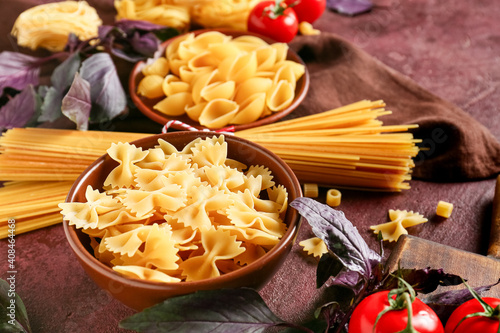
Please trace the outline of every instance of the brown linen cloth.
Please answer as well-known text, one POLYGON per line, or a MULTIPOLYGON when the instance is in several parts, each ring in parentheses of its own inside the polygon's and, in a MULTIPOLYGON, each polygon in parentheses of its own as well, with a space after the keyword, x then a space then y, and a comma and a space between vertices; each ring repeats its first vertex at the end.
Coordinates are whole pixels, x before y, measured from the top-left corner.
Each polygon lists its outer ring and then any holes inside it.
MULTIPOLYGON (((500 172, 500 144, 492 134, 482 125, 456 106, 432 94, 404 75, 390 68, 349 42, 334 34, 322 32, 319 36, 297 36, 290 45, 305 61, 311 76, 311 83, 308 95, 301 106, 290 116, 295 117, 324 111, 364 99, 375 100, 382 99, 394 113, 381 119, 387 124, 400 124, 405 123, 418 124, 420 127, 414 131, 415 137, 423 140, 422 147, 426 147, 415 160, 416 164, 413 176, 419 179, 448 182, 491 177, 500 172)), ((12 1, 6 9, 10 14, 0 24, 1 31, 0 50, 16 50, 14 39, 7 37, 18 14, 24 10, 47 1, 33 0, 12 1)), ((115 14, 112 0, 89 0, 89 4, 96 9, 105 24, 112 24, 115 14)), ((138 131, 133 113, 117 126, 117 130, 138 131)), ((121 62, 117 67, 124 84, 132 67, 121 62)))
POLYGON ((330 33, 322 33, 318 36, 299 36, 291 43, 291 47, 304 59, 311 76, 311 83, 308 95, 297 111, 303 114, 316 113, 364 99, 373 100, 383 99, 393 114, 382 118, 385 124, 418 124, 419 128, 413 131, 416 138, 423 140, 421 147, 425 147, 415 159, 416 167, 413 174, 415 178, 436 181, 457 181, 490 177, 500 172, 500 144, 486 128, 458 107, 432 94, 404 75, 385 65, 354 45, 338 36, 330 33))

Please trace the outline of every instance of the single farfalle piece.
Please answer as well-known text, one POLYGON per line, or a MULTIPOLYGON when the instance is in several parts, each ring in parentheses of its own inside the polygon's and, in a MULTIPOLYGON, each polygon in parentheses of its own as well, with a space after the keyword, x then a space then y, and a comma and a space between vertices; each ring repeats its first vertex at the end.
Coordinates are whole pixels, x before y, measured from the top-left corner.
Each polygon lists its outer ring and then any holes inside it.
POLYGON ((233 225, 240 228, 248 228, 260 230, 275 237, 281 237, 284 233, 286 229, 286 225, 280 218, 278 213, 268 213, 256 211, 255 209, 249 207, 243 203, 236 200, 227 210, 226 213, 233 225))
POLYGON ((212 225, 212 220, 210 215, 220 210, 224 210, 234 202, 230 195, 209 186, 201 185, 200 186, 193 188, 191 192, 192 196, 187 205, 173 214, 172 217, 185 226, 190 227, 194 230, 208 230, 212 225))
POLYGON ((134 164, 141 161, 148 155, 148 151, 143 151, 142 149, 128 143, 120 143, 116 144, 114 142, 107 151, 108 155, 114 160, 120 163, 119 165, 110 172, 104 183, 105 187, 115 188, 130 187, 134 185, 134 174, 138 167, 134 164))
POLYGON ((262 176, 262 185, 261 189, 264 190, 268 188, 270 188, 275 185, 271 171, 266 167, 264 166, 254 165, 249 167, 246 173, 245 173, 247 177, 255 177, 262 176))
POLYGON ((89 229, 101 229, 106 226, 118 223, 111 222, 120 216, 116 212, 122 209, 122 207, 118 200, 110 196, 105 193, 101 193, 97 190, 93 190, 90 185, 86 187, 85 197, 88 202, 81 203, 77 202, 67 203, 61 203, 57 206, 62 209, 61 213, 65 219, 69 221, 69 225, 74 225, 78 228, 89 229))
POLYGON ((224 140, 224 136, 222 135, 216 137, 208 138, 197 143, 191 148, 192 154, 192 162, 196 164, 199 169, 205 166, 211 166, 224 165, 227 157, 227 144, 224 140))
POLYGON ((231 235, 229 232, 212 227, 201 234, 201 242, 205 252, 202 255, 190 257, 179 265, 186 277, 186 281, 195 281, 220 276, 220 272, 215 263, 219 260, 233 259, 244 252, 245 248, 241 246, 241 242, 236 241, 236 237, 231 235))
POLYGON ((159 169, 153 169, 141 168, 137 169, 134 175, 137 186, 139 189, 147 191, 154 191, 159 190, 165 186, 173 183, 167 180, 168 177, 180 173, 186 174, 187 173, 191 174, 193 171, 190 167, 189 160, 181 156, 174 154, 172 154, 163 161, 159 169))
POLYGON ((267 189, 268 196, 271 201, 275 202, 280 206, 279 211, 280 214, 285 214, 288 206, 288 193, 286 189, 283 185, 279 185, 271 188, 267 189))
POLYGON ((319 258, 324 254, 326 254, 328 251, 326 244, 320 238, 316 237, 311 237, 313 238, 306 239, 298 243, 301 247, 302 246, 304 251, 308 253, 308 255, 312 255, 319 258))
POLYGON ((124 234, 113 237, 109 237, 105 240, 107 249, 115 253, 119 253, 122 255, 119 259, 121 265, 135 265, 150 268, 156 268, 160 270, 167 271, 177 270, 178 266, 177 262, 179 258, 177 255, 178 250, 172 237, 171 227, 167 224, 155 224, 148 226, 144 226, 124 234))
POLYGON ((428 219, 423 217, 423 215, 416 213, 412 211, 409 212, 405 210, 389 210, 389 217, 391 221, 389 222, 373 226, 369 228, 374 231, 375 235, 381 233, 382 239, 391 242, 397 241, 399 237, 403 234, 408 234, 406 228, 414 226, 428 221, 428 219))
POLYGON ((266 250, 261 246, 252 244, 243 244, 241 245, 245 247, 245 252, 244 252, 236 257, 234 259, 235 262, 243 266, 244 265, 248 265, 254 262, 264 255, 266 254, 266 250))
POLYGON ((131 212, 136 214, 139 217, 150 214, 157 210, 163 212, 172 211, 176 211, 180 208, 186 206, 186 189, 180 188, 182 187, 176 184, 171 184, 154 191, 135 190, 133 189, 127 190, 127 197, 123 199, 123 203, 131 212))
POLYGON ((203 168, 205 177, 202 178, 202 180, 207 181, 210 185, 227 193, 232 192, 236 188, 244 183, 244 175, 237 170, 226 166, 218 165, 212 166, 207 166, 203 168))

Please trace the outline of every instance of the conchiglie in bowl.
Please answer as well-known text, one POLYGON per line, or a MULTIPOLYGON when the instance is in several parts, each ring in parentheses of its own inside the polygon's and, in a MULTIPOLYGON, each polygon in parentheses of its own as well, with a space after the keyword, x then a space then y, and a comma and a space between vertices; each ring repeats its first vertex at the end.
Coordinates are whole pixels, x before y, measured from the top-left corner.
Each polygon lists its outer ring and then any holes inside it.
POLYGON ((235 130, 241 130, 274 122, 284 117, 297 108, 305 97, 309 87, 309 74, 303 60, 284 43, 278 43, 266 37, 244 31, 235 31, 223 29, 204 29, 187 33, 166 41, 161 46, 158 58, 137 63, 132 72, 129 81, 129 91, 133 101, 142 113, 151 119, 163 125, 174 119, 197 128, 207 128, 213 130, 233 126, 235 130), (159 68, 169 70, 164 76, 160 92, 159 68), (186 94, 176 95, 179 91, 192 94, 192 99, 187 98, 186 94), (262 104, 262 93, 266 96, 262 104), (214 111, 214 104, 218 109, 214 111))

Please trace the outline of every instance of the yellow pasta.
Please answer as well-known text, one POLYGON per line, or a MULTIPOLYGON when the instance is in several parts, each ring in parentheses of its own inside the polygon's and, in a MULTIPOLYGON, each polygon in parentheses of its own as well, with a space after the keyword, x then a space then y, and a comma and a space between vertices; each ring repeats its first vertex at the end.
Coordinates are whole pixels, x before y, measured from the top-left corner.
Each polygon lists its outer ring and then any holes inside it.
POLYGON ((153 75, 148 75, 143 78, 139 83, 138 88, 138 94, 145 97, 150 98, 158 98, 164 96, 163 85, 164 78, 162 76, 155 74, 151 74, 153 75))
POLYGON ((400 235, 405 234, 409 234, 406 228, 414 226, 423 223, 427 222, 428 220, 418 213, 398 210, 389 210, 389 217, 391 221, 389 222, 373 226, 369 228, 374 231, 375 235, 381 233, 382 239, 391 242, 397 241, 400 235))
POLYGON ((294 86, 286 80, 281 80, 274 84, 270 90, 267 96, 266 103, 267 107, 272 111, 278 111, 284 109, 289 106, 290 106, 293 101, 294 97, 294 86))
POLYGON ((146 64, 142 69, 142 73, 145 75, 158 75, 164 77, 168 74, 169 70, 168 62, 166 58, 160 57, 161 58, 153 59, 148 59, 147 63, 146 64))
POLYGON ((201 124, 210 128, 221 128, 229 124, 236 115, 239 109, 239 107, 237 103, 233 101, 225 99, 214 99, 206 104, 205 108, 202 111, 198 119, 201 124))
POLYGON ((339 190, 335 189, 330 189, 327 191, 326 198, 326 202, 328 206, 334 207, 339 206, 341 202, 341 193, 339 190))
POLYGON ((167 26, 179 29, 180 30, 187 30, 190 25, 190 18, 189 9, 183 6, 178 6, 171 4, 166 4, 165 2, 158 0, 143 0, 139 1, 131 0, 116 0, 114 3, 117 13, 116 19, 144 20, 155 24, 167 26))
POLYGON ((318 197, 319 191, 318 184, 312 183, 305 183, 303 184, 303 188, 304 196, 307 197, 314 198, 318 197))
POLYGON ((328 253, 328 250, 326 245, 321 239, 317 237, 313 237, 299 242, 299 245, 303 247, 304 251, 305 251, 309 254, 307 255, 312 255, 319 258, 324 254, 328 253))
POLYGON ((154 105, 154 109, 159 111, 167 115, 172 116, 178 116, 183 114, 186 112, 185 110, 193 105, 192 95, 188 92, 177 92, 165 98, 156 104, 154 105))
POLYGON ((453 205, 454 204, 443 201, 439 201, 437 206, 436 209, 436 215, 446 218, 448 218, 450 217, 453 210, 453 205))
POLYGON ((314 28, 311 23, 310 23, 306 21, 303 21, 299 23, 299 32, 303 35, 318 35, 321 33, 320 30, 314 28))
POLYGON ((245 35, 234 38, 216 31, 202 33, 196 36, 192 32, 172 41, 165 50, 165 60, 149 60, 142 71, 145 76, 138 84, 137 93, 142 96, 153 99, 165 96, 169 97, 179 92, 183 92, 185 105, 178 99, 179 104, 171 105, 167 97, 155 105, 154 109, 171 116, 179 116, 185 113, 192 119, 209 128, 220 128, 230 124, 246 124, 257 120, 270 114, 286 109, 294 101, 296 82, 305 74, 305 67, 301 64, 286 60, 288 46, 282 43, 270 45, 258 37, 245 35), (160 89, 159 69, 167 68, 163 63, 167 62, 170 72, 165 75, 160 89), (187 92, 192 95, 192 101, 186 97, 187 92), (215 106, 209 103, 217 100, 215 106))
POLYGON ((119 163, 107 176, 103 193, 88 186, 85 202, 59 203, 61 211, 68 223, 90 235, 96 258, 124 276, 151 281, 170 282, 194 281, 215 277, 240 268, 255 261, 277 244, 287 229, 283 219, 287 209, 288 195, 284 186, 275 186, 272 175, 267 168, 260 166, 246 166, 227 158, 227 144, 222 136, 193 140, 180 151, 161 138, 155 147, 145 150, 126 143, 112 144, 107 153, 119 163), (264 197, 261 192, 267 190, 264 197))

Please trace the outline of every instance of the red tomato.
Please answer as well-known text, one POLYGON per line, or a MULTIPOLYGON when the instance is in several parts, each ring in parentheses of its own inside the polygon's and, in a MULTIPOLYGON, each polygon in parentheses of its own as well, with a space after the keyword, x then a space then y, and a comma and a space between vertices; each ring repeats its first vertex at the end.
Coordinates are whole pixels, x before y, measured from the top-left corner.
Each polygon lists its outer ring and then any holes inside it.
MULTIPOLYGON (((378 320, 375 330, 372 329, 379 313, 390 306, 387 298, 389 291, 382 291, 370 295, 363 299, 354 310, 350 319, 348 333, 365 333, 369 332, 378 333, 393 333, 401 331, 407 327, 408 313, 406 309, 388 311, 378 320)), ((421 333, 444 333, 443 327, 435 312, 427 305, 416 297, 411 307, 413 311, 412 323, 415 330, 421 333)))
POLYGON ((262 1, 253 8, 249 15, 247 25, 248 31, 267 36, 279 42, 288 43, 294 38, 298 31, 298 19, 292 8, 287 8, 285 3, 281 3, 277 9, 276 6, 275 1, 262 1))
MULTIPOLYGON (((471 313, 483 312, 484 310, 479 301, 475 299, 472 299, 460 305, 457 309, 456 308, 449 318, 445 326, 445 333, 469 333, 473 332, 490 333, 497 333, 500 323, 499 318, 492 318, 476 316, 466 319, 459 324, 460 320, 471 313)), ((495 309, 500 303, 500 299, 496 298, 486 297, 482 299, 495 309)))
POLYGON ((325 10, 326 6, 326 0, 286 0, 286 3, 293 8, 300 22, 305 21, 311 23, 311 24, 319 18, 320 18, 325 10))

